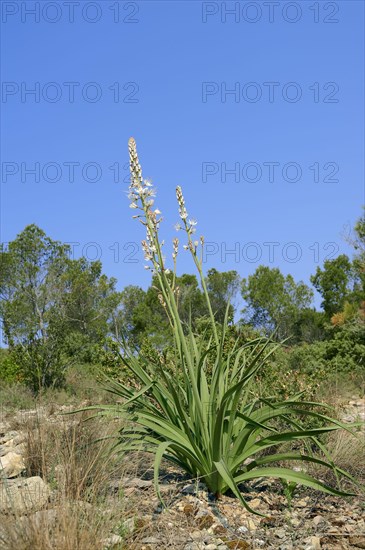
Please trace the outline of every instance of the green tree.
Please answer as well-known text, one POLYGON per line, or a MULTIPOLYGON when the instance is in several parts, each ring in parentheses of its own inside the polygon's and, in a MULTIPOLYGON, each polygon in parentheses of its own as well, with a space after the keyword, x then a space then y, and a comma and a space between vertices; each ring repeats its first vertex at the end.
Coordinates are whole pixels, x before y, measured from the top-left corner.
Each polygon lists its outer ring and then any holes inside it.
POLYGON ((42 387, 62 384, 64 371, 59 343, 65 333, 65 326, 58 305, 64 290, 63 276, 67 266, 68 247, 47 237, 43 231, 35 225, 29 225, 10 243, 7 251, 3 245, 0 251, 1 274, 0 279, 0 309, 5 341, 16 356, 17 362, 23 370, 25 379, 34 390, 38 390, 42 387))
POLYGON ((309 308, 313 298, 313 293, 309 287, 302 282, 296 283, 291 275, 284 276, 279 269, 261 265, 256 269, 255 273, 242 281, 241 288, 242 296, 247 305, 243 310, 244 320, 249 323, 255 328, 260 329, 269 334, 276 330, 276 335, 279 340, 292 336, 296 331, 296 326, 305 310, 309 308))
POLYGON ((117 307, 121 301, 121 293, 117 292, 115 288, 117 282, 115 278, 108 278, 102 271, 102 265, 100 261, 91 262, 83 257, 76 260, 68 259, 66 269, 63 275, 64 292, 60 297, 59 306, 65 323, 67 327, 67 335, 65 341, 65 349, 70 356, 75 356, 84 361, 91 361, 90 353, 94 344, 103 344, 115 323, 117 307))
POLYGON ((294 338, 290 343, 300 343, 298 342, 312 343, 323 340, 325 337, 325 315, 322 311, 318 311, 313 308, 305 308, 297 312, 295 321, 294 322, 292 332, 294 338))
POLYGON ((353 266, 356 278, 354 288, 354 297, 360 304, 365 313, 365 217, 363 214, 355 224, 355 238, 352 243, 356 253, 353 259, 353 266))
POLYGON ((223 323, 228 303, 230 303, 228 320, 232 323, 234 315, 234 307, 233 302, 239 290, 240 282, 240 278, 237 272, 233 270, 225 272, 220 272, 213 268, 208 271, 206 279, 207 288, 212 307, 213 312, 216 320, 219 324, 223 323))
POLYGON ((118 340, 122 337, 127 340, 128 343, 132 348, 137 347, 139 348, 147 332, 146 328, 150 319, 150 311, 146 302, 146 292, 140 287, 133 285, 129 285, 120 292, 120 301, 119 306, 115 314, 111 328, 114 335, 118 340))
POLYGON ((19 366, 21 378, 35 391, 51 386, 61 386, 64 382, 66 369, 74 360, 91 361, 94 346, 103 344, 110 331, 120 299, 120 294, 115 290, 116 280, 103 274, 101 262, 89 262, 84 258, 73 260, 69 258, 69 247, 46 236, 44 232, 35 225, 29 225, 9 245, 8 250, 3 246, 0 252, 1 269, 0 284, 0 310, 5 340, 9 347, 14 364, 19 366))
POLYGON ((353 267, 350 260, 347 255, 343 254, 332 260, 325 260, 323 268, 317 267, 316 273, 310 279, 313 285, 322 297, 322 301, 321 306, 324 310, 328 320, 336 313, 342 310, 346 301, 352 301, 351 296, 353 292, 354 276, 353 267))

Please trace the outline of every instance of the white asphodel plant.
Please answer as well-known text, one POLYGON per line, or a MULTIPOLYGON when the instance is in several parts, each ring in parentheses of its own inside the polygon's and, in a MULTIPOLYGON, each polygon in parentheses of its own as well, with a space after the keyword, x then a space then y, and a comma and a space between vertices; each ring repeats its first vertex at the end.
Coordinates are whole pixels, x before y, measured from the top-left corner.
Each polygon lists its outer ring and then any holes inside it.
MULTIPOLYGON (((151 270, 153 274, 157 276, 160 287, 159 299, 164 306, 176 334, 183 335, 181 323, 177 312, 176 295, 178 291, 175 286, 176 270, 176 262, 178 253, 179 239, 175 238, 173 242, 173 279, 165 277, 170 274, 170 269, 165 267, 165 257, 162 252, 164 241, 160 242, 158 232, 162 218, 160 210, 154 208, 155 191, 150 181, 143 178, 134 138, 129 138, 129 148, 131 179, 129 190, 130 207, 140 211, 132 217, 138 219, 146 228, 146 238, 141 243, 146 263, 145 268, 151 270)), ((216 344, 218 344, 218 335, 202 269, 204 239, 202 235, 199 240, 192 240, 196 229, 197 222, 193 219, 189 219, 181 187, 179 185, 176 189, 176 196, 178 204, 180 220, 175 226, 175 230, 184 230, 187 236, 187 243, 182 247, 186 250, 190 250, 199 274, 206 299, 216 344), (200 256, 197 254, 200 243, 200 256)))
MULTIPOLYGON (((173 270, 166 268, 162 250, 164 243, 159 241, 159 229, 162 219, 161 212, 154 206, 155 192, 150 181, 144 180, 137 153, 135 139, 129 139, 131 180, 129 192, 130 206, 135 212, 134 217, 144 226, 146 235, 142 243, 147 269, 151 270, 158 282, 159 299, 169 319, 174 338, 175 348, 174 371, 164 369, 164 364, 152 363, 140 353, 129 352, 126 343, 120 359, 130 371, 134 384, 110 381, 108 390, 123 398, 122 413, 128 424, 120 433, 118 445, 125 451, 143 450, 155 454, 155 486, 159 496, 158 479, 162 457, 178 465, 194 479, 199 478, 218 499, 230 488, 248 510, 253 512, 239 489, 239 484, 264 476, 272 477, 303 485, 335 495, 348 496, 352 494, 330 486, 299 470, 286 467, 289 462, 310 462, 331 468, 339 482, 341 476, 356 483, 348 473, 336 467, 319 437, 328 432, 348 427, 329 417, 313 410, 313 406, 322 404, 303 401, 297 396, 285 401, 270 399, 252 399, 250 388, 256 374, 277 347, 266 338, 258 338, 243 345, 238 342, 227 351, 225 346, 228 310, 222 328, 218 332, 202 269, 202 250, 205 238, 194 240, 196 221, 189 218, 181 188, 177 186, 176 193, 180 218, 177 228, 185 231, 186 241, 184 248, 190 251, 198 271, 209 314, 211 338, 195 336, 190 328, 187 335, 179 316, 177 303, 176 268, 179 242, 176 237, 173 242, 173 270), (304 416, 310 416, 328 425, 314 429, 303 429, 299 418, 304 416), (295 443, 303 441, 303 452, 274 451, 281 443, 295 443), (320 456, 314 456, 311 451, 311 445, 321 452, 320 456), (208 369, 208 355, 215 359, 208 369)), ((120 412, 120 406, 106 406, 100 411, 105 414, 120 412)))

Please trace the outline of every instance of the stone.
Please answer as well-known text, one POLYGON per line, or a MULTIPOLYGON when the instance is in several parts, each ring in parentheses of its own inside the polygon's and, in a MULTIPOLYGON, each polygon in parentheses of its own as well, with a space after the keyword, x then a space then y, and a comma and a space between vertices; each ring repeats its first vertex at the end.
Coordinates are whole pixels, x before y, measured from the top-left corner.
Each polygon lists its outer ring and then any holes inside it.
POLYGON ((47 503, 51 494, 49 486, 38 476, 34 476, 26 479, 11 480, 0 483, 0 513, 12 513, 23 514, 31 511, 35 512, 43 508, 47 503))
POLYGON ((194 530, 190 535, 191 539, 194 541, 201 541, 202 539, 202 533, 200 531, 194 530))
POLYGON ((130 480, 126 480, 124 487, 129 488, 146 489, 153 486, 153 481, 151 480, 145 480, 138 478, 134 478, 130 480))
POLYGON ((13 431, 11 431, 6 433, 1 437, 0 438, 0 444, 4 445, 5 444, 12 440, 19 435, 19 432, 13 431))
POLYGON ((325 518, 319 514, 312 519, 313 524, 317 527, 318 527, 318 525, 325 522, 325 518))
POLYGON ((331 521, 331 522, 333 525, 338 526, 343 526, 347 524, 348 520, 348 518, 341 516, 342 517, 334 518, 331 521))
POLYGON ((356 418, 356 415, 350 414, 346 414, 340 419, 344 422, 352 423, 355 422, 356 418))
POLYGON ((52 509, 40 510, 38 511, 26 516, 22 516, 17 519, 18 524, 22 526, 23 530, 27 528, 27 526, 31 526, 32 529, 36 528, 38 530, 44 529, 48 530, 56 525, 61 512, 56 508, 50 508, 52 509))
POLYGON ((351 544, 357 548, 364 549, 365 549, 365 536, 350 536, 349 539, 350 544, 351 544))
POLYGON ((114 534, 112 534, 112 535, 103 541, 104 547, 105 549, 112 548, 123 543, 123 539, 121 536, 114 534))
POLYGON ((264 527, 274 527, 276 524, 276 518, 272 516, 266 516, 260 520, 260 525, 264 527))
POLYGON ((182 489, 182 493, 185 494, 195 495, 199 490, 203 490, 205 489, 205 485, 201 483, 196 484, 196 483, 192 484, 189 484, 183 487, 182 489))
POLYGON ((257 526, 255 522, 250 518, 247 518, 245 521, 245 525, 248 529, 249 531, 253 531, 257 530, 257 526))
POLYGON ((161 544, 161 540, 156 537, 150 536, 152 537, 147 537, 142 540, 142 544, 146 544, 159 545, 161 544))
POLYGON ((198 512, 195 518, 196 522, 200 529, 207 529, 213 525, 215 521, 214 517, 209 513, 204 511, 198 512))
POLYGON ((311 536, 309 541, 304 548, 304 550, 321 550, 321 540, 319 537, 313 536, 312 538, 311 536))
POLYGON ((23 457, 19 454, 12 451, 5 455, 0 458, 0 475, 4 475, 7 478, 13 478, 18 476, 21 472, 25 470, 25 465, 23 457))
POLYGON ((258 498, 256 498, 254 499, 248 503, 250 507, 251 508, 255 510, 261 507, 262 507, 262 503, 260 499, 258 498))
POLYGON ((215 535, 226 535, 227 531, 227 528, 220 524, 216 524, 212 526, 212 530, 215 535))
POLYGON ((0 445, 0 457, 4 456, 5 455, 11 451, 15 451, 14 450, 13 448, 9 448, 8 446, 4 444, 5 445, 0 445))
POLYGON ((305 508, 308 504, 309 500, 306 496, 306 498, 300 500, 296 502, 295 501, 295 506, 301 508, 305 508))
POLYGON ((189 543, 184 546, 184 550, 205 550, 206 547, 204 543, 192 542, 190 543, 189 543))
POLYGON ((191 503, 188 503, 183 507, 183 511, 186 516, 193 516, 196 510, 195 506, 191 503))
POLYGON ((135 523, 136 523, 134 518, 129 518, 123 522, 123 529, 125 529, 128 533, 132 533, 134 531, 135 527, 135 523))
POLYGON ((236 550, 240 549, 243 550, 247 550, 251 549, 251 545, 248 542, 240 540, 234 540, 230 541, 227 541, 226 544, 229 549, 236 550))

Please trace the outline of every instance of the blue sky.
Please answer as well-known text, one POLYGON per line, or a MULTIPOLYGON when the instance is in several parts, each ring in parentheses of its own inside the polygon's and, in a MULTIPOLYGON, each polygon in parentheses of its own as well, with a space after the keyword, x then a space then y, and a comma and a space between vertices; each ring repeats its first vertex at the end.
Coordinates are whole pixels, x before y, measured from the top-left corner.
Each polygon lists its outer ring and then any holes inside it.
MULTIPOLYGON (((363 202, 364 108, 363 64, 364 60, 364 3, 360 1, 332 2, 230 2, 166 1, 32 2, 2 1, 2 121, 1 242, 11 241, 27 224, 36 223, 52 238, 74 244, 75 258, 83 252, 91 259, 100 258, 107 274, 118 278, 119 288, 129 284, 149 285, 149 275, 143 268, 143 257, 138 245, 143 236, 142 228, 132 220, 127 198, 128 137, 135 136, 144 173, 151 177, 158 190, 157 204, 164 214, 163 235, 168 243, 175 235, 173 227, 178 218, 175 196, 175 185, 182 185, 190 215, 198 220, 198 230, 211 245, 204 267, 222 270, 235 269, 245 277, 262 264, 274 266, 306 282, 325 258, 352 252, 341 236, 345 226, 352 225, 360 215, 363 202)), ((193 271, 187 256, 180 254, 179 272, 193 271)))

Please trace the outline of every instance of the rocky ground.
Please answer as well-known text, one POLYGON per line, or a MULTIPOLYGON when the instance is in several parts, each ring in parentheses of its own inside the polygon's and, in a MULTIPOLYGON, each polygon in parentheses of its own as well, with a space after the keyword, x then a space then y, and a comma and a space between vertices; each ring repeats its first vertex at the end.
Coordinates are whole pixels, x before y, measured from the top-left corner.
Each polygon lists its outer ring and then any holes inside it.
MULTIPOLYGON (((289 501, 280 484, 274 480, 260 479, 248 487, 245 495, 252 508, 264 515, 258 516, 248 513, 235 498, 226 495, 218 502, 214 501, 202 484, 188 480, 179 472, 167 465, 161 475, 161 492, 167 508, 161 507, 153 489, 151 461, 145 457, 129 457, 125 460, 123 477, 110 477, 106 483, 103 503, 77 499, 73 501, 72 510, 85 510, 89 518, 109 514, 109 533, 94 546, 81 542, 77 548, 84 550, 104 548, 143 550, 170 548, 186 550, 268 549, 291 550, 336 550, 365 548, 365 500, 359 496, 344 500, 301 488, 289 501), (123 508, 115 507, 115 499, 123 502, 123 508)), ((43 530, 53 530, 60 514, 60 504, 56 496, 62 482, 54 484, 40 475, 30 475, 27 466, 27 438, 30 432, 22 431, 24 420, 42 417, 47 424, 57 424, 65 411, 62 407, 50 414, 45 411, 18 411, 14 418, 5 417, 0 423, 0 548, 5 550, 38 549, 30 544, 17 545, 16 539, 9 539, 9 528, 21 528, 23 535, 29 522, 43 530)), ((341 416, 347 422, 365 420, 365 399, 353 399, 341 416)), ((359 437, 365 437, 365 431, 359 431, 359 437)), ((73 420, 70 415, 66 421, 72 424, 73 420)))

